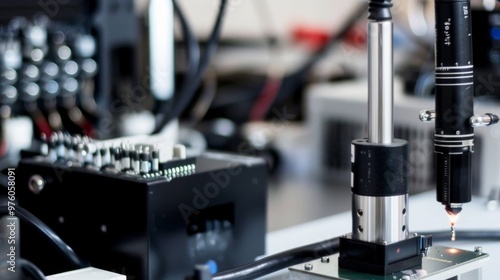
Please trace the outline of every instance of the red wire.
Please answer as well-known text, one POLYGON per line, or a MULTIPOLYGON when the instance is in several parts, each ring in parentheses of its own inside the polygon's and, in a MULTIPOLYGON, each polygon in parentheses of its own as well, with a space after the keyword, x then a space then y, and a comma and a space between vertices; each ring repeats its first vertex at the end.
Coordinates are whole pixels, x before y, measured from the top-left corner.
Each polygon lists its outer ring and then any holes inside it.
POLYGON ((266 115, 275 99, 277 94, 280 89, 282 84, 282 80, 269 77, 266 82, 260 95, 259 95, 250 112, 250 121, 259 121, 265 119, 266 115))
POLYGON ((45 118, 36 117, 38 118, 34 119, 34 122, 40 132, 40 134, 44 134, 48 136, 52 135, 53 132, 49 124, 45 118))
POLYGON ((81 126, 83 130, 84 135, 85 135, 91 138, 95 138, 96 137, 94 127, 92 123, 86 118, 85 117, 81 126))
POLYGON ((8 146, 9 148, 8 142, 5 138, 0 144, 0 157, 2 157, 6 155, 8 151, 8 146))

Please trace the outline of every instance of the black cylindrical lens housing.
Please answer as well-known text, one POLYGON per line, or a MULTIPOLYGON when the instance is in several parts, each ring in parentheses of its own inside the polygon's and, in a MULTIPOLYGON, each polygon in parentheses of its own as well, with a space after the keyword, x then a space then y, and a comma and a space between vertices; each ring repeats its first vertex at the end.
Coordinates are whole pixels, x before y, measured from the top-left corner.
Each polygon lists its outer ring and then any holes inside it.
POLYGON ((473 133, 473 129, 469 122, 470 117, 473 115, 473 70, 471 14, 469 1, 436 0, 436 119, 436 133, 447 135, 464 135, 473 133))
POLYGON ((469 119, 474 115, 472 37, 470 0, 435 0, 436 26, 436 94, 435 147, 437 184, 436 191, 438 201, 446 205, 470 202, 472 185, 472 160, 474 131, 469 119))

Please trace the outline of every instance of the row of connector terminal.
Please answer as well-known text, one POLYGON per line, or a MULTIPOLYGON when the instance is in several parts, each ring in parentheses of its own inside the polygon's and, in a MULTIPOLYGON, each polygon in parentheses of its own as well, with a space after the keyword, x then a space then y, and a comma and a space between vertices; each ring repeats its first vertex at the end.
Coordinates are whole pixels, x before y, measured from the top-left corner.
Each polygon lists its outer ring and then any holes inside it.
MULTIPOLYGON (((157 145, 143 144, 124 142, 116 142, 112 145, 105 141, 98 141, 85 136, 76 135, 60 132, 55 132, 49 137, 43 134, 41 137, 42 142, 40 150, 40 154, 47 160, 51 162, 62 162, 69 166, 76 167, 85 167, 89 169, 100 170, 110 173, 123 173, 131 175, 137 175, 145 178, 166 177, 171 178, 192 174, 195 170, 195 165, 191 163, 164 169, 160 167, 160 151, 157 145)), ((186 149, 184 145, 174 145, 172 155, 172 160, 179 160, 186 159, 186 149)))

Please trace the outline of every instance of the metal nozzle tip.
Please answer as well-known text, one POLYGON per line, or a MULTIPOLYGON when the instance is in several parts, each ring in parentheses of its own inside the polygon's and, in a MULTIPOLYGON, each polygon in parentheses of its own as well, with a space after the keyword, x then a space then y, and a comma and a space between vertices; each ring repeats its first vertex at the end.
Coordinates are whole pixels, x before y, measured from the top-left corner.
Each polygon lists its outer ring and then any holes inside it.
POLYGON ((450 215, 458 215, 462 210, 462 205, 451 205, 447 204, 445 208, 446 212, 450 215))
POLYGON ((454 203, 446 205, 445 209, 448 215, 451 225, 451 241, 455 241, 456 239, 456 233, 455 226, 462 208, 462 204, 457 203, 454 203))

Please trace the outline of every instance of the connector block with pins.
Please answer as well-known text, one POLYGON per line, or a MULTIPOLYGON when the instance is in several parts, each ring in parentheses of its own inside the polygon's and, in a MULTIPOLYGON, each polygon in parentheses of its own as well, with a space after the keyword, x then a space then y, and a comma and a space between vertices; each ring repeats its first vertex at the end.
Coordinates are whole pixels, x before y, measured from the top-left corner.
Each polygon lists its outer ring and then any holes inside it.
POLYGON ((80 167, 95 171, 148 178, 164 177, 170 179, 193 174, 196 170, 196 162, 194 157, 188 157, 186 147, 180 144, 174 145, 162 144, 167 141, 163 141, 159 136, 151 137, 139 136, 100 141, 78 135, 72 135, 60 132, 55 132, 49 137, 41 135, 42 142, 39 152, 39 159, 52 163, 75 168, 80 167))

